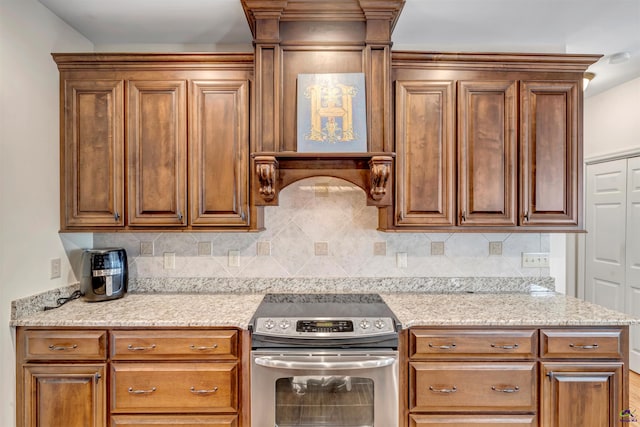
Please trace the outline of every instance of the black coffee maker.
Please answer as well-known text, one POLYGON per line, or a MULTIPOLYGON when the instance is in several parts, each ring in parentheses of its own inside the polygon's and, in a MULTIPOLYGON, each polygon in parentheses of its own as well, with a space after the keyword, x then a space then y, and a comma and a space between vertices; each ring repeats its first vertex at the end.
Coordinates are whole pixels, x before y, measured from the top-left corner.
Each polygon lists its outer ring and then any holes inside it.
POLYGON ((122 248, 109 248, 105 249, 88 249, 84 250, 82 260, 82 274, 80 286, 83 296, 85 300, 91 302, 111 300, 123 297, 127 290, 128 280, 128 268, 126 251, 122 248))

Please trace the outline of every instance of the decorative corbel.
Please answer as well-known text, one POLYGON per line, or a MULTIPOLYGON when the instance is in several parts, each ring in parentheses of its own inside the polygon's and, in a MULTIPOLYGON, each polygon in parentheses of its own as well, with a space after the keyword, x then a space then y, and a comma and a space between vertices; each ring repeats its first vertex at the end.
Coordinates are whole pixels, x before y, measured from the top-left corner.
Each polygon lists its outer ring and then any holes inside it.
POLYGON ((273 156, 256 156, 254 160, 256 169, 256 174, 260 184, 259 194, 267 203, 275 198, 276 194, 275 184, 278 164, 277 159, 273 156))
POLYGON ((379 201, 385 197, 387 190, 387 182, 391 173, 391 169, 393 158, 389 156, 374 156, 369 160, 370 174, 370 196, 375 201, 379 201))

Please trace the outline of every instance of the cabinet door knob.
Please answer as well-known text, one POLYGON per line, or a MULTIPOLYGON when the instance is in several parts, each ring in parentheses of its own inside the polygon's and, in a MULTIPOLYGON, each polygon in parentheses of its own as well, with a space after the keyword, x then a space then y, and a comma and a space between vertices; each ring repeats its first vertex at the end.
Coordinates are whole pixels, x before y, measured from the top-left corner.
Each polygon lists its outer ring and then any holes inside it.
POLYGON ((117 212, 114 213, 114 218, 117 223, 120 219, 120 214, 117 212))

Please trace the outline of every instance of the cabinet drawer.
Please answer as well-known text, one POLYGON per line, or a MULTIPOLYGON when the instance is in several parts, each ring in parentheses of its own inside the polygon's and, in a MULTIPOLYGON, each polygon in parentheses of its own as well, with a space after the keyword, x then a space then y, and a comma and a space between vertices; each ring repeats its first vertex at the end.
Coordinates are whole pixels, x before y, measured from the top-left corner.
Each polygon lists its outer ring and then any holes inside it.
POLYGON ((441 412, 520 411, 535 412, 536 404, 536 362, 514 362, 494 363, 472 362, 412 362, 410 366, 410 411, 441 412))
POLYGON ((548 358, 587 358, 591 359, 596 358, 623 358, 622 339, 622 329, 587 329, 583 330, 575 329, 543 329, 540 334, 541 338, 541 357, 548 358))
POLYGON ((480 427, 496 426, 501 427, 538 427, 537 420, 535 415, 436 415, 417 415, 411 414, 409 427, 450 427, 457 426, 480 427))
POLYGON ((134 412, 151 413, 156 412, 177 413, 200 412, 208 413, 215 412, 235 412, 237 408, 237 396, 238 392, 236 363, 152 363, 145 364, 135 363, 116 363, 111 366, 111 407, 113 412, 134 412))
POLYGON ((106 360, 106 355, 107 335, 106 331, 80 330, 29 330, 25 332, 25 360, 106 360))
POLYGON ((135 330, 127 331, 116 330, 111 332, 111 351, 112 359, 117 360, 190 359, 236 359, 238 354, 237 331, 233 330, 164 330, 152 331, 148 330, 140 331, 135 330))
POLYGON ((176 426, 183 427, 238 427, 237 415, 164 415, 160 416, 154 415, 114 415, 111 419, 111 427, 143 427, 147 426, 158 427, 172 427, 176 426))
POLYGON ((447 357, 474 357, 481 358, 485 357, 498 358, 535 358, 537 346, 537 333, 536 329, 514 330, 448 330, 426 329, 411 329, 410 340, 411 349, 410 358, 415 359, 429 359, 447 357))

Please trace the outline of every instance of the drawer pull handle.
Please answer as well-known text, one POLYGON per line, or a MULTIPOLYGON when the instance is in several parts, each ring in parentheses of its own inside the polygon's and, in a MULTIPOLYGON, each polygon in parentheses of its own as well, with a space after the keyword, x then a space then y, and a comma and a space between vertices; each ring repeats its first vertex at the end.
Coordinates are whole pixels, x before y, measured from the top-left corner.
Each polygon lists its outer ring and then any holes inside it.
POLYGON ((431 343, 430 343, 427 345, 431 348, 433 348, 443 350, 455 349, 457 344, 453 343, 449 345, 434 345, 431 343))
POLYGON ((215 393, 218 391, 218 387, 214 387, 213 389, 209 390, 204 389, 202 390, 196 390, 193 386, 190 388, 190 392, 194 394, 210 394, 215 393))
POLYGON ((457 390, 456 386, 452 386, 451 388, 434 388, 434 386, 429 386, 429 390, 435 393, 441 393, 448 394, 457 392, 457 390))
POLYGON ((218 345, 216 344, 211 345, 213 346, 196 346, 192 344, 191 346, 190 344, 190 349, 195 351, 199 351, 214 350, 218 348, 218 345))
POLYGON ((502 349, 507 350, 516 349, 520 348, 518 344, 508 345, 501 345, 491 344, 491 347, 494 348, 502 349))
POLYGON ((156 348, 156 346, 157 345, 153 344, 150 346, 137 346, 129 345, 127 346, 127 350, 132 351, 143 351, 152 350, 156 348))
POLYGON ((594 350, 598 348, 599 347, 598 344, 586 345, 575 345, 572 343, 570 343, 569 346, 570 348, 578 350, 594 350))
POLYGON ((491 388, 493 391, 505 393, 515 393, 519 391, 519 387, 517 386, 512 386, 514 387, 509 386, 505 386, 501 387, 492 386, 491 388))
POLYGON ((131 387, 130 388, 129 386, 128 391, 130 394, 150 394, 156 391, 156 387, 152 387, 151 389, 147 390, 135 390, 131 387))
POLYGON ((48 346, 49 350, 54 351, 67 351, 74 350, 77 348, 77 344, 74 344, 70 346, 60 345, 52 345, 54 344, 48 346))

